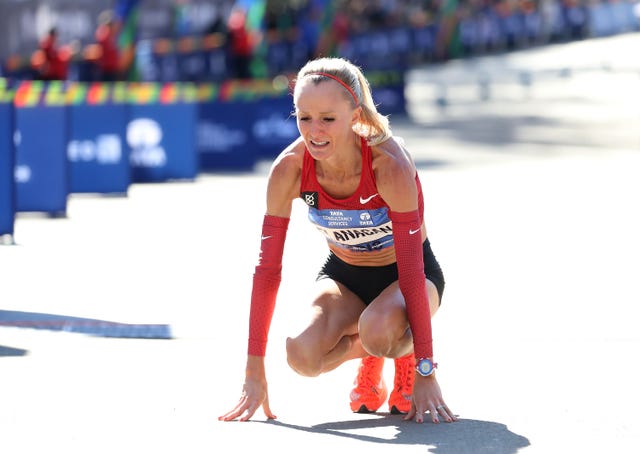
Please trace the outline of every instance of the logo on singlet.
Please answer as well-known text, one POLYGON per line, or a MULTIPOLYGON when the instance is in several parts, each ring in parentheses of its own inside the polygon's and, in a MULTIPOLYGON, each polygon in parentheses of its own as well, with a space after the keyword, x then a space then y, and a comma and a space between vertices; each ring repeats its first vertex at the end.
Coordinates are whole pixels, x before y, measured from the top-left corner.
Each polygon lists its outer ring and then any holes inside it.
POLYGON ((316 208, 318 207, 318 192, 308 192, 306 191, 301 193, 301 197, 308 206, 316 208))
POLYGON ((374 194, 369 196, 365 198, 364 199, 361 195, 360 198, 360 204, 364 205, 365 204, 369 202, 371 200, 379 194, 377 193, 374 194))

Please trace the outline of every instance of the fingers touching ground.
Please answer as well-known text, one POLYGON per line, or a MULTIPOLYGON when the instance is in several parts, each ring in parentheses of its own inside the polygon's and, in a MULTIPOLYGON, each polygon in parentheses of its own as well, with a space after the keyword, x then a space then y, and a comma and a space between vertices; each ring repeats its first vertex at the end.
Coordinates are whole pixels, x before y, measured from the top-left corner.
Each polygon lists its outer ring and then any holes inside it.
POLYGON ((452 422, 457 421, 457 416, 450 410, 446 404, 443 403, 436 406, 431 405, 426 409, 417 410, 414 403, 411 409, 404 417, 403 420, 414 420, 418 423, 422 423, 424 420, 424 415, 428 412, 430 415, 433 423, 438 423, 442 420, 448 422, 452 422))
POLYGON ((248 421, 255 413, 260 406, 262 406, 265 416, 270 419, 276 419, 276 417, 271 410, 269 404, 268 396, 265 396, 261 399, 253 399, 244 391, 243 391, 239 400, 235 407, 230 411, 218 418, 219 421, 230 421, 238 419, 240 421, 248 421))

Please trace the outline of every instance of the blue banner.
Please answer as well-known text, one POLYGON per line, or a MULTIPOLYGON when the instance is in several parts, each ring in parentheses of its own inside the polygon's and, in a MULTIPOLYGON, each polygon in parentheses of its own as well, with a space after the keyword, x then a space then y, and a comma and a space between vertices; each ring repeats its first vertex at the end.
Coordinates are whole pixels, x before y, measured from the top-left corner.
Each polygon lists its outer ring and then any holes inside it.
POLYGON ((128 92, 126 83, 73 83, 68 86, 66 99, 69 103, 69 141, 67 147, 67 155, 70 165, 70 184, 72 193, 126 193, 131 182, 131 175, 129 163, 129 150, 126 144, 126 130, 128 119, 128 92))
POLYGON ((16 212, 45 212, 55 216, 66 215, 67 199, 69 192, 69 176, 66 149, 68 139, 67 122, 68 110, 65 101, 64 87, 59 83, 43 84, 36 82, 23 82, 17 89, 15 97, 15 135, 16 157, 15 175, 16 193, 16 212))
POLYGON ((299 133, 295 118, 292 114, 293 110, 293 98, 289 95, 275 98, 267 98, 256 101, 253 109, 254 117, 252 121, 249 125, 251 135, 255 143, 258 158, 267 159, 273 159, 286 147, 298 137, 299 133))
POLYGON ((195 179, 198 171, 198 164, 196 148, 196 126, 197 114, 196 89, 193 84, 177 84, 138 83, 129 86, 129 121, 126 134, 128 144, 130 148, 130 163, 133 182, 156 182, 179 179, 195 179))
POLYGON ((131 105, 130 110, 130 121, 127 127, 127 141, 130 148, 130 159, 133 182, 158 182, 179 179, 195 179, 198 171, 195 128, 196 122, 196 105, 191 103, 179 103, 177 104, 164 104, 131 105))
POLYGON ((251 102, 235 101, 221 102, 214 101, 201 103, 199 107, 199 115, 197 127, 197 144, 201 170, 221 170, 248 171, 253 169, 258 155, 257 151, 258 145, 255 141, 250 128, 255 117, 254 110, 255 104, 251 102))
POLYGON ((15 211, 14 170, 15 151, 13 141, 14 128, 13 107, 12 100, 6 100, 2 99, 2 91, 0 88, 0 236, 5 235, 13 235, 15 219, 15 211))
POLYGON ((70 122, 70 135, 67 150, 67 155, 70 165, 70 189, 72 193, 119 193, 126 194, 131 181, 131 174, 129 162, 129 151, 126 141, 126 131, 128 116, 128 105, 122 104, 89 105, 84 104, 70 106, 69 118, 70 122))

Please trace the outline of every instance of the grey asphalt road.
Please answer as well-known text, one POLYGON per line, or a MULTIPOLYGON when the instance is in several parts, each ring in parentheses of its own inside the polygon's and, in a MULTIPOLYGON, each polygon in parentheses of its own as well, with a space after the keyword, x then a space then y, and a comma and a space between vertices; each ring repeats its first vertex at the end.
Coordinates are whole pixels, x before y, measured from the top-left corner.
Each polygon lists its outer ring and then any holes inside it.
MULTIPOLYGON (((25 325, 0 327, 0 450, 5 453, 214 453, 228 451, 298 452, 302 451, 478 453, 636 453, 640 448, 638 351, 640 346, 637 274, 640 269, 640 177, 640 35, 636 33, 416 69, 408 75, 409 118, 390 118, 397 134, 404 137, 417 162, 425 189, 426 215, 432 244, 448 280, 442 307, 433 322, 439 379, 447 403, 462 418, 456 424, 416 424, 387 413, 360 415, 349 412, 348 396, 358 363, 352 362, 314 380, 297 376, 286 365, 283 340, 302 326, 308 316, 307 289, 326 253, 322 240, 307 222, 302 204, 294 208, 284 259, 283 282, 272 328, 267 363, 272 408, 279 419, 269 422, 260 411, 250 423, 220 423, 216 419, 237 401, 243 380, 251 273, 256 260, 268 162, 249 174, 203 174, 194 182, 134 185, 126 197, 70 196, 67 219, 50 219, 26 214, 17 217, 15 245, 0 247, 0 317, 46 315, 52 331, 25 325), (88 335, 73 328, 83 324, 151 336, 170 331, 172 339, 139 339, 88 335)), ((392 382, 392 363, 386 362, 385 377, 392 382)))

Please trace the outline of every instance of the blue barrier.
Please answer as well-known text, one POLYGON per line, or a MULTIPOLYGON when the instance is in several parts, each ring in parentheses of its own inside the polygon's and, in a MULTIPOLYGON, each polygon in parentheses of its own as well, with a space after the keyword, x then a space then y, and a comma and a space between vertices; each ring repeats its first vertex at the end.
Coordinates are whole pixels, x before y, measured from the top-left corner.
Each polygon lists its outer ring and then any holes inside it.
POLYGON ((14 231, 15 218, 14 181, 14 160, 15 151, 13 141, 14 128, 13 107, 13 95, 11 91, 7 90, 3 79, 0 79, 0 236, 7 235, 13 235, 14 231))
POLYGON ((219 86, 214 84, 201 84, 197 95, 200 102, 198 124, 198 149, 201 170, 221 170, 244 171, 252 170, 257 160, 263 158, 272 159, 297 136, 297 128, 294 120, 290 116, 292 109, 292 101, 285 78, 281 84, 265 79, 251 81, 231 80, 219 86))
MULTIPOLYGON (((17 211, 65 212, 68 193, 126 193, 132 182, 158 182, 180 179, 193 180, 200 170, 251 171, 258 159, 273 159, 298 136, 289 85, 268 80, 230 81, 223 84, 97 83, 45 84, 41 82, 23 82, 16 97, 17 115, 17 163, 15 175, 19 187, 17 211), (61 159, 59 142, 64 141, 61 159)), ((373 97, 383 115, 405 114, 404 71, 379 71, 366 73, 372 87, 373 97)))
POLYGON ((299 136, 299 132, 297 126, 295 116, 292 115, 293 109, 293 98, 289 95, 273 98, 263 99, 256 102, 253 108, 254 112, 254 116, 253 121, 249 124, 251 134, 256 144, 256 150, 258 158, 267 159, 273 159, 287 146, 299 136))
POLYGON ((130 148, 130 162, 133 182, 157 182, 178 179, 195 179, 198 172, 198 163, 196 145, 197 106, 194 87, 188 84, 165 84, 141 83, 130 86, 130 120, 127 127, 127 141, 130 148))
POLYGON ((47 84, 35 81, 24 81, 17 87, 15 96, 16 156, 15 178, 16 190, 16 211, 21 212, 31 211, 48 213, 55 216, 66 215, 67 199, 69 192, 69 175, 66 155, 68 110, 66 104, 63 84, 54 82, 47 84))
POLYGON ((129 149, 126 143, 126 130, 128 118, 128 106, 126 102, 126 84, 82 84, 78 83, 70 86, 67 91, 67 97, 70 101, 69 114, 69 141, 67 147, 67 153, 70 169, 70 189, 72 193, 117 193, 126 194, 131 181, 131 174, 129 162, 129 149))
POLYGON ((249 126, 254 118, 253 102, 234 101, 226 102, 212 101, 200 103, 198 115, 197 138, 199 161, 199 167, 204 171, 219 170, 244 171, 252 170, 257 159, 257 146, 249 126))

